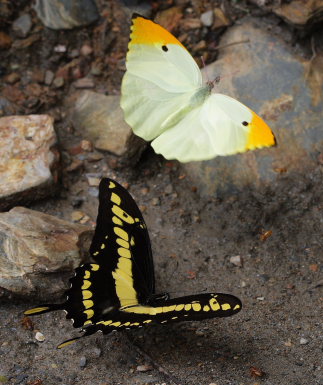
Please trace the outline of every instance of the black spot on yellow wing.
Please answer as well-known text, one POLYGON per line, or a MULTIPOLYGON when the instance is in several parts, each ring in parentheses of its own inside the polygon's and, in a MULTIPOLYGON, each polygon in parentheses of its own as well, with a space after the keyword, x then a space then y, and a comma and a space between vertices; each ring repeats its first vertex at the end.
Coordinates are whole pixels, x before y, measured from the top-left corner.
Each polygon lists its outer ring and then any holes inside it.
MULTIPOLYGON (((158 323, 161 324, 186 320, 199 320, 216 317, 226 317, 234 314, 241 310, 241 303, 239 299, 231 295, 218 293, 209 293, 170 299, 167 293, 156 295, 154 289, 154 278, 153 263, 149 238, 146 225, 139 209, 135 202, 128 192, 116 182, 108 179, 103 179, 100 184, 99 205, 96 230, 91 244, 90 251, 93 262, 82 265, 75 270, 75 276, 70 280, 71 286, 67 293, 67 298, 65 303, 58 305, 42 305, 26 311, 26 315, 42 314, 54 310, 66 310, 66 318, 73 319, 73 326, 82 328, 85 337, 101 330, 105 334, 118 330, 136 328, 158 323)), ((70 345, 81 337, 77 337, 66 341, 57 347, 61 348, 70 345)))

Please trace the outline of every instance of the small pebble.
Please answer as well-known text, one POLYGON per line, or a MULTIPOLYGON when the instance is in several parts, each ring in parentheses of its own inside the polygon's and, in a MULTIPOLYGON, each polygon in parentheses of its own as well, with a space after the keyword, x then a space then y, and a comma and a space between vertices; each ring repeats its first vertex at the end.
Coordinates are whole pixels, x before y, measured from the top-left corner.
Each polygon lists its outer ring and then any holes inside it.
POLYGON ((63 77, 58 77, 56 78, 55 78, 53 82, 53 86, 56 88, 60 88, 63 87, 65 82, 63 77))
POLYGON ((93 149, 93 145, 91 141, 87 140, 82 140, 80 144, 81 148, 85 151, 91 152, 93 149))
POLYGON ((102 353, 101 349, 97 348, 95 348, 93 349, 93 353, 96 357, 100 357, 102 353))
POLYGON ((170 184, 166 186, 165 190, 165 194, 168 195, 172 193, 173 192, 173 188, 171 184, 170 184))
POLYGON ((97 177, 89 176, 87 176, 87 179, 89 186, 94 187, 98 187, 100 183, 101 178, 97 177))
POLYGON ((81 47, 80 52, 82 56, 87 56, 91 54, 92 54, 93 50, 94 49, 90 46, 86 44, 85 44, 81 47))
POLYGON ((80 362, 79 364, 81 368, 84 368, 86 365, 87 361, 85 356, 83 356, 80 358, 80 362))
POLYGON ((20 75, 18 73, 14 72, 12 73, 11 73, 6 76, 5 75, 4 81, 9 84, 13 84, 19 81, 20 79, 20 75))
POLYGON ((203 25, 204 26, 208 27, 212 26, 214 18, 214 14, 212 9, 201 14, 200 20, 203 25))
POLYGON ((58 44, 58 45, 54 47, 54 52, 59 53, 64 53, 68 50, 67 49, 66 45, 60 44, 58 44))
POLYGON ((144 372, 151 371, 153 369, 152 366, 148 365, 140 365, 138 366, 137 366, 136 370, 139 372, 144 372))
POLYGON ((35 339, 40 342, 43 342, 45 340, 45 336, 40 332, 37 332, 35 336, 35 339))
POLYGON ((257 297, 256 299, 259 301, 264 301, 265 297, 257 297))
POLYGON ((152 199, 152 205, 155 206, 159 205, 160 201, 159 203, 159 199, 160 198, 156 197, 152 199))
POLYGON ((14 21, 12 25, 12 28, 17 37, 22 38, 28 37, 27 36, 30 31, 32 26, 32 22, 31 17, 29 14, 24 14, 14 21))
POLYGON ((75 210, 77 211, 73 211, 71 215, 71 218, 73 222, 79 222, 85 215, 86 214, 81 211, 75 210))
POLYGON ((236 266, 241 267, 243 266, 243 261, 241 257, 242 256, 237 255, 239 256, 234 256, 230 257, 230 263, 231 263, 236 266))
POLYGON ((309 340, 305 338, 302 337, 300 340, 300 344, 303 345, 305 345, 309 343, 309 340))
POLYGON ((53 72, 49 70, 46 70, 45 73, 44 83, 49 86, 50 85, 51 85, 53 81, 55 76, 53 72))
POLYGON ((73 83, 75 88, 80 89, 88 89, 93 88, 95 87, 95 83, 94 83, 93 79, 89 78, 80 78, 73 83))

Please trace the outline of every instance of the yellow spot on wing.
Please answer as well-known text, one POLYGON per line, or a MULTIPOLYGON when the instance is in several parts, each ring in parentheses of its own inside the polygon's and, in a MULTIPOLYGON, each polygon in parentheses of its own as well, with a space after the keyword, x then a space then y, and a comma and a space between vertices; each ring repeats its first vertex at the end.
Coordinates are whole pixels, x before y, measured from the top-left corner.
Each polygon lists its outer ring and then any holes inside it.
POLYGON ((210 311, 210 307, 207 305, 206 304, 203 308, 203 311, 207 311, 206 312, 210 311))
POLYGON ((120 238, 117 238, 116 242, 121 246, 124 248, 129 249, 130 246, 128 242, 120 238))
POLYGON ((91 268, 92 271, 96 271, 99 270, 100 266, 97 264, 90 264, 91 268))
POLYGON ((129 224, 133 224, 134 223, 134 219, 128 214, 118 206, 114 205, 113 204, 112 211, 113 213, 123 221, 129 224))
POLYGON ((49 309, 49 307, 39 307, 31 309, 25 311, 24 314, 27 315, 36 314, 49 309))
POLYGON ((87 325, 92 324, 92 321, 90 320, 88 320, 84 322, 83 326, 87 325))
POLYGON ((111 323, 110 326, 116 326, 117 327, 121 325, 121 322, 118 321, 118 322, 111 323))
POLYGON ((240 305, 238 303, 234 308, 233 310, 235 310, 240 309, 240 305))
POLYGON ((105 248, 105 244, 103 242, 101 245, 101 249, 104 249, 105 248))
POLYGON ((257 148, 273 146, 275 143, 275 138, 269 126, 255 113, 252 111, 252 119, 249 125, 250 129, 246 146, 246 150, 251 150, 257 148))
POLYGON ((222 304, 221 306, 222 310, 227 310, 231 309, 231 308, 230 304, 226 303, 227 304, 222 304))
POLYGON ((111 197, 111 201, 119 206, 121 202, 121 199, 116 193, 112 192, 111 197))
POLYGON ((86 300, 92 297, 92 292, 88 290, 83 290, 82 293, 83 299, 86 300))
POLYGON ((100 253, 97 251, 92 254, 95 256, 99 254, 100 253))
POLYGON ((152 320, 148 320, 150 319, 143 321, 143 323, 147 323, 147 324, 151 322, 152 322, 152 320))
POLYGON ((134 18, 133 21, 130 45, 135 44, 153 44, 160 43, 161 45, 172 44, 176 44, 181 46, 185 48, 174 36, 165 29, 159 25, 151 21, 138 16, 139 17, 134 18))
POLYGON ((117 216, 113 216, 112 219, 112 220, 114 224, 122 226, 123 224, 123 223, 117 216))
POLYGON ((184 309, 184 304, 178 304, 180 305, 176 305, 175 309, 176 311, 180 311, 184 309))
POLYGON ((84 275, 84 279, 86 279, 90 278, 90 271, 85 271, 84 275))
POLYGON ((95 324, 102 324, 107 326, 111 324, 113 321, 111 320, 107 320, 109 321, 100 321, 95 324))
POLYGON ((77 338, 64 342, 63 343, 58 345, 57 348, 60 349, 72 344, 77 341, 78 338, 77 338))
POLYGON ((115 183, 111 181, 110 180, 108 188, 109 187, 111 189, 116 187, 115 183))
POLYGON ((193 310, 196 311, 200 311, 201 309, 201 305, 198 303, 193 303, 192 306, 193 310))
POLYGON ((131 256, 131 253, 129 249, 126 249, 121 247, 117 249, 118 254, 122 257, 127 258, 129 258, 130 260, 131 256))
POLYGON ((135 241, 133 236, 132 236, 130 241, 130 245, 133 246, 135 245, 135 241))
POLYGON ((94 304, 92 300, 85 300, 84 299, 83 304, 86 309, 88 309, 92 307, 93 307, 94 304))
POLYGON ((220 305, 215 298, 212 298, 209 302, 209 304, 212 310, 215 311, 216 311, 220 309, 220 305))
POLYGON ((192 306, 191 304, 185 304, 184 309, 186 310, 184 311, 188 311, 191 310, 192 306))
POLYGON ((93 317, 94 313, 95 312, 91 309, 87 309, 89 310, 86 310, 82 313, 85 313, 87 315, 87 319, 89 319, 93 317))
POLYGON ((91 282, 87 280, 85 280, 84 279, 83 284, 81 288, 82 290, 86 290, 87 289, 91 286, 91 282))
POLYGON ((118 236, 127 241, 129 240, 129 236, 128 236, 127 232, 122 229, 118 227, 114 227, 114 233, 118 236))

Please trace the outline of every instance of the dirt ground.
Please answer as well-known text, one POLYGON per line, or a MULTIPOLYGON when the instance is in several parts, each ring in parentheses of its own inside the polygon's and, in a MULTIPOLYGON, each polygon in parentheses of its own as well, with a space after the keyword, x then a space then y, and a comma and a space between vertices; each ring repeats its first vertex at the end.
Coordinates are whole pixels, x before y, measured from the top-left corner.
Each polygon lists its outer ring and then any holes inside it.
MULTIPOLYGON (((73 211, 79 208, 95 222, 98 202, 89 189, 86 174, 111 177, 128 186, 142 211, 151 237, 154 256, 157 292, 170 292, 172 297, 208 291, 214 291, 234 294, 242 300, 243 308, 239 314, 229 318, 151 327, 104 336, 98 333, 83 339, 63 350, 56 350, 56 344, 78 334, 62 312, 52 313, 32 318, 33 330, 29 330, 22 324, 23 310, 37 304, 37 299, 1 298, 0 317, 0 383, 32 385, 115 385, 119 384, 244 385, 323 385, 323 344, 322 321, 323 294, 322 211, 323 206, 322 163, 306 175, 296 178, 285 174, 269 188, 258 191, 245 190, 238 195, 219 198, 201 197, 189 175, 185 175, 178 163, 166 161, 148 149, 135 167, 118 168, 118 162, 112 155, 106 154, 97 162, 84 161, 83 168, 70 172, 64 170, 72 159, 65 147, 79 143, 82 138, 64 119, 64 104, 60 102, 62 96, 69 88, 67 83, 64 89, 52 89, 38 106, 32 106, 17 102, 17 113, 45 112, 55 114, 57 128, 63 153, 63 171, 59 196, 32 204, 31 208, 69 220, 73 211), (230 262, 231 256, 240 256, 243 264, 239 267, 230 262), (36 330, 44 334, 46 341, 40 342, 35 339, 36 330)), ((126 49, 127 29, 125 25, 117 42, 112 45, 109 65, 97 82, 97 91, 104 87, 111 93, 118 93, 124 63, 118 59, 121 51, 126 49), (117 59, 112 61, 113 53, 117 59)), ((44 47, 32 56, 32 49, 12 52, 3 58, 3 66, 21 59, 22 66, 19 71, 29 69, 36 72, 36 63, 62 65, 64 60, 55 61, 48 47, 44 47)), ((57 32, 44 29, 40 32, 50 47, 62 41, 94 41, 93 27, 79 31, 57 32)), ((123 14, 116 6, 113 12, 123 14)), ((120 17, 120 25, 125 17, 120 17)))

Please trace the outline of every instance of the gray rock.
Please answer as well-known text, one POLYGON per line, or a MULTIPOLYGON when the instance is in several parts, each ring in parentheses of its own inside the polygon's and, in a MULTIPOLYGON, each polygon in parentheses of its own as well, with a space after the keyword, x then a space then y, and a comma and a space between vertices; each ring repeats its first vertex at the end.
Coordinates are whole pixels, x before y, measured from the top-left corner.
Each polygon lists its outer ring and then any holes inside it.
MULTIPOLYGON (((308 63, 291 52, 288 46, 266 29, 266 25, 261 26, 262 21, 258 19, 247 18, 242 21, 241 25, 230 28, 225 34, 220 43, 222 45, 249 39, 250 43, 238 44, 222 49, 219 60, 208 66, 206 70, 210 79, 215 79, 219 74, 222 78, 220 83, 216 85, 215 92, 226 94, 237 99, 258 113, 272 128, 277 140, 277 147, 267 148, 227 157, 218 157, 209 161, 190 163, 183 166, 187 174, 191 175, 194 184, 202 194, 220 196, 239 192, 247 186, 252 189, 258 189, 271 184, 278 180, 281 170, 294 176, 304 173, 316 167, 318 154, 323 151, 322 132, 323 111, 321 103, 317 103, 317 99, 313 99, 313 84, 309 84, 307 77, 308 63)), ((322 85, 317 83, 317 92, 322 92, 322 85)))
POLYGON ((50 85, 51 85, 54 79, 55 75, 52 71, 48 70, 46 70, 45 73, 44 83, 49 86, 50 85))
POLYGON ((44 0, 37 0, 34 8, 38 16, 46 27, 54 29, 71 29, 76 27, 85 26, 93 22, 99 18, 98 10, 94 0, 50 0, 52 1, 44 0))
POLYGON ((32 20, 30 15, 28 14, 24 14, 14 21, 12 25, 12 29, 16 36, 20 38, 26 38, 31 29, 32 25, 32 20))
POLYGON ((16 294, 25 295, 34 295, 44 299, 49 299, 53 295, 61 294, 66 288, 67 277, 81 262, 83 250, 87 250, 92 232, 89 227, 78 224, 73 224, 49 215, 21 207, 16 207, 8 212, 0 214, 0 287, 16 294))
POLYGON ((201 14, 200 18, 202 25, 208 27, 212 26, 214 18, 214 14, 212 9, 201 14))
POLYGON ((59 155, 55 147, 56 143, 56 136, 53 125, 53 119, 47 115, 31 115, 27 116, 10 116, 0 118, 0 178, 1 182, 0 187, 0 211, 7 209, 14 206, 19 202, 28 202, 36 200, 55 193, 55 186, 58 175, 58 171, 57 167, 59 155))
POLYGON ((152 7, 149 1, 131 0, 123 0, 123 2, 125 6, 125 10, 129 16, 130 17, 131 17, 133 13, 137 13, 147 18, 151 16, 152 7))
POLYGON ((278 16, 282 18, 289 24, 301 30, 307 31, 313 28, 313 26, 323 21, 323 0, 309 0, 305 1, 301 0, 292 0, 284 2, 280 1, 278 6, 277 2, 270 2, 263 0, 248 0, 251 2, 268 11, 274 12, 278 16))
POLYGON ((89 91, 84 91, 79 94, 73 111, 71 117, 72 122, 74 126, 85 138, 90 140, 97 149, 108 151, 119 156, 126 162, 134 162, 138 159, 146 145, 144 141, 133 134, 131 129, 125 122, 123 116, 123 112, 120 107, 120 96, 109 96, 89 91))

